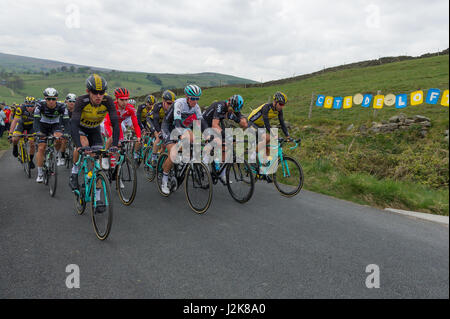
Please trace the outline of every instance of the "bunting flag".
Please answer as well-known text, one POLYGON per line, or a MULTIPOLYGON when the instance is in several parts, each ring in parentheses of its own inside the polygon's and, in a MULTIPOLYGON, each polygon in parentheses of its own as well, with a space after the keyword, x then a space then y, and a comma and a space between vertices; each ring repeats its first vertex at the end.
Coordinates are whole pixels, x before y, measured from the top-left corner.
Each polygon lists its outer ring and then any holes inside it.
POLYGON ((322 95, 317 95, 316 102, 316 107, 323 107, 327 109, 349 109, 353 107, 353 105, 359 105, 366 108, 372 107, 375 109, 381 109, 385 106, 388 107, 394 107, 398 109, 404 108, 408 106, 417 106, 424 103, 432 105, 440 104, 442 106, 449 107, 449 89, 442 91, 440 89, 432 88, 428 90, 426 95, 423 90, 419 90, 412 92, 409 94, 398 94, 396 95, 391 93, 386 95, 376 94, 378 95, 364 94, 359 93, 353 96, 337 97, 322 95))

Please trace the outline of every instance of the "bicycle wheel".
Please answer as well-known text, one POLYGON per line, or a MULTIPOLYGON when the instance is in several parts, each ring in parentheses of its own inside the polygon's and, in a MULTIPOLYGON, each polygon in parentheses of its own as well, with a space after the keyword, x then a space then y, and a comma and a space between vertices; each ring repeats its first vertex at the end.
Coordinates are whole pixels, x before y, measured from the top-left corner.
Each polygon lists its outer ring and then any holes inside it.
POLYGON ((151 164, 152 150, 153 149, 149 148, 145 151, 144 155, 143 168, 146 177, 149 182, 152 182, 154 179, 156 175, 156 170, 151 164))
POLYGON ((202 214, 206 212, 210 205, 212 200, 213 185, 211 176, 208 169, 206 165, 202 163, 196 163, 191 166, 190 164, 188 167, 185 174, 185 190, 186 198, 192 210, 198 214, 202 214))
POLYGON ((51 151, 49 155, 48 161, 47 174, 47 179, 49 187, 49 190, 51 197, 54 197, 56 192, 57 182, 57 162, 56 157, 54 151, 51 151))
POLYGON ((136 168, 133 162, 129 156, 125 156, 124 161, 121 165, 118 166, 116 176, 116 188, 118 192, 119 197, 122 203, 127 206, 131 205, 134 200, 136 194, 137 186, 137 179, 136 168))
POLYGON ((84 176, 85 175, 80 172, 78 175, 78 181, 79 189, 75 191, 74 192, 75 203, 76 209, 78 214, 81 215, 84 213, 86 205, 85 196, 85 191, 84 176))
POLYGON ((164 153, 160 155, 157 162, 156 173, 156 182, 158 190, 162 196, 167 197, 171 194, 168 195, 162 192, 162 188, 161 190, 162 185, 163 169, 163 165, 168 156, 168 154, 166 153, 164 153))
POLYGON ((254 177, 249 164, 245 160, 244 163, 236 163, 228 164, 226 169, 227 187, 229 192, 233 199, 240 203, 244 203, 250 200, 253 194, 255 186, 254 187, 255 182, 254 177))
POLYGON ((294 159, 288 156, 284 156, 283 160, 278 159, 278 165, 276 173, 272 175, 274 184, 277 189, 283 196, 290 197, 297 195, 300 191, 303 185, 304 180, 303 171, 301 165, 294 159))
POLYGON ((31 178, 30 159, 28 153, 27 154, 26 144, 23 144, 21 147, 21 155, 23 159, 23 165, 24 171, 27 177, 30 178, 31 178))
POLYGON ((93 183, 91 193, 91 211, 92 221, 95 233, 98 239, 103 240, 107 238, 110 233, 112 225, 113 215, 113 202, 111 196, 110 188, 110 184, 107 177, 104 172, 100 171, 101 172, 97 172, 96 179, 93 183))

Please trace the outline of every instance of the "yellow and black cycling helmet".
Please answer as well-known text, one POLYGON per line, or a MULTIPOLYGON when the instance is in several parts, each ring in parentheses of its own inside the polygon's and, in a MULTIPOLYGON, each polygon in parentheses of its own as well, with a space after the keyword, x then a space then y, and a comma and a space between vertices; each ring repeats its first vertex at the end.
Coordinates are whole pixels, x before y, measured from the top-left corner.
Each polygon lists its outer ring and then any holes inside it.
POLYGON ((162 94, 162 98, 166 101, 170 101, 174 102, 176 97, 175 93, 169 90, 165 90, 162 94))
POLYGON ((279 91, 274 94, 273 99, 274 101, 279 103, 282 104, 286 104, 288 100, 286 94, 283 93, 279 91))
POLYGON ((146 99, 146 103, 150 103, 148 104, 153 105, 156 101, 156 100, 155 96, 151 95, 148 95, 146 99))
POLYGON ((93 74, 89 76, 86 81, 86 86, 89 91, 96 91, 103 92, 107 90, 107 81, 101 76, 97 74, 93 74))
POLYGON ((34 105, 36 101, 34 97, 28 96, 27 96, 24 101, 24 104, 27 105, 34 105))

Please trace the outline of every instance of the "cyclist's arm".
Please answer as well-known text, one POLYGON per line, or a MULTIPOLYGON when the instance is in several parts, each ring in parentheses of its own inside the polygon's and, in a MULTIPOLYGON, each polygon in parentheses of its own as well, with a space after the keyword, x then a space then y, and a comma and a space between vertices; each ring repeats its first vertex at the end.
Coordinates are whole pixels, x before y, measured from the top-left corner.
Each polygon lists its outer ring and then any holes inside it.
POLYGON ((41 111, 39 106, 36 106, 34 113, 34 116, 33 129, 35 133, 39 133, 41 131, 40 126, 41 115, 41 111))
POLYGON ((156 132, 160 132, 161 130, 160 123, 160 119, 159 110, 156 110, 153 114, 153 119, 147 117, 147 123, 150 119, 150 121, 153 121, 153 125, 155 129, 156 132))
POLYGON ((16 117, 14 117, 12 122, 10 126, 9 134, 11 135, 13 133, 16 126, 19 121, 20 120, 16 117))
POLYGON ((138 121, 136 114, 133 111, 131 117, 134 129, 137 137, 140 138, 141 138, 141 128, 138 121))
POLYGON ((278 115, 279 121, 283 132, 285 136, 289 138, 289 133, 285 124, 283 113, 283 111, 280 111, 278 115))
POLYGON ((270 121, 268 115, 269 110, 270 106, 268 105, 265 106, 261 109, 263 110, 261 110, 264 123, 264 125, 268 133, 270 133, 271 125, 270 126, 270 121))
POLYGON ((120 126, 117 111, 113 101, 110 97, 107 103, 107 106, 111 123, 111 125, 113 128, 113 146, 117 147, 120 135, 120 126))
POLYGON ((77 99, 74 108, 72 115, 71 121, 72 129, 71 131, 72 139, 77 148, 78 148, 82 147, 81 143, 79 129, 80 131, 80 122, 82 109, 81 102, 82 104, 82 99, 77 99))

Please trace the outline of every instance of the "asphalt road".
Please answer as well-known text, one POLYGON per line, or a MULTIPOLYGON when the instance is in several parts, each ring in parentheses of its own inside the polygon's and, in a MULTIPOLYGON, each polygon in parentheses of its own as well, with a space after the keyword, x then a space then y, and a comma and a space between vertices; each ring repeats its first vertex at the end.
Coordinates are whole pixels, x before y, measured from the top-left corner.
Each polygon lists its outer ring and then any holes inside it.
POLYGON ((449 298, 449 226, 415 219, 302 190, 294 199, 282 198, 272 185, 258 181, 253 199, 243 205, 234 202, 224 186, 215 185, 212 205, 205 215, 197 215, 189 209, 182 189, 168 198, 161 198, 154 183, 149 183, 143 178, 141 167, 136 199, 131 207, 123 207, 116 197, 112 232, 106 241, 100 242, 93 233, 89 209, 82 217, 76 214, 72 195, 68 186, 69 170, 61 169, 56 197, 50 198, 47 186, 35 183, 36 169, 29 181, 9 151, 0 160, 0 298, 358 298, 449 298), (74 263, 80 268, 80 288, 68 289, 66 285, 66 266, 74 263), (380 272, 380 288, 366 288, 366 267, 371 264, 378 265, 380 272))

